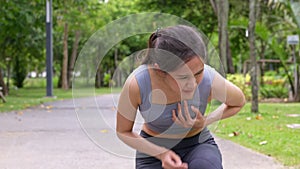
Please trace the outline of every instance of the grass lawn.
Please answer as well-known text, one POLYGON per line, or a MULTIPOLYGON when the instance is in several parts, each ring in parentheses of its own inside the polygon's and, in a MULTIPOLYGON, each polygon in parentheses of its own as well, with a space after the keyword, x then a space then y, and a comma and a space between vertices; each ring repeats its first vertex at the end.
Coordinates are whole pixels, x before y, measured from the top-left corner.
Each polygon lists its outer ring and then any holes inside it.
POLYGON ((56 100, 72 99, 74 95, 74 97, 81 97, 98 95, 102 94, 111 93, 111 89, 109 88, 101 88, 99 89, 89 88, 72 91, 72 89, 67 90, 59 89, 53 89, 53 93, 54 97, 46 97, 46 89, 44 88, 32 88, 24 87, 26 88, 16 89, 18 90, 12 89, 10 91, 9 96, 6 97, 7 102, 6 103, 2 103, 1 99, 0 102, 0 112, 7 112, 17 110, 25 109, 29 107, 36 106, 45 102, 58 101, 56 100))
POLYGON ((300 117, 288 117, 287 114, 300 114, 300 103, 260 103, 259 108, 260 113, 254 114, 250 112, 251 108, 249 107, 252 106, 248 103, 241 111, 240 113, 235 116, 231 118, 220 121, 216 128, 213 132, 218 136, 230 140, 239 144, 257 151, 270 156, 276 159, 283 164, 289 166, 300 166, 300 129, 292 129, 287 127, 287 124, 291 124, 295 123, 300 124, 300 117))

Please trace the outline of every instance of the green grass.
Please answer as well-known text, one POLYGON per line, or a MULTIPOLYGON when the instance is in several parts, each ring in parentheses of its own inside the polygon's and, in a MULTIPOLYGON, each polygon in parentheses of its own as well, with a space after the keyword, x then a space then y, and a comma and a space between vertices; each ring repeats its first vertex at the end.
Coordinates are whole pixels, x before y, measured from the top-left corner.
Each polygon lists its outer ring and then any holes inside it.
POLYGON ((84 88, 76 89, 72 90, 72 89, 67 90, 59 89, 53 89, 53 93, 54 97, 46 97, 46 88, 30 87, 24 87, 26 88, 16 89, 11 89, 9 94, 6 98, 7 102, 6 103, 2 103, 1 99, 0 102, 0 112, 7 112, 24 109, 42 104, 46 102, 56 101, 59 100, 70 99, 74 98, 91 96, 99 95, 108 93, 112 93, 110 88, 102 88, 98 89, 92 88, 84 88))
POLYGON ((286 114, 300 114, 300 103, 261 103, 259 106, 260 113, 254 114, 250 112, 250 104, 246 104, 246 106, 236 116, 220 121, 218 125, 216 130, 214 131, 217 136, 227 139, 231 140, 239 144, 275 158, 277 160, 281 163, 287 166, 299 166, 300 162, 300 129, 292 129, 287 127, 286 125, 296 123, 300 124, 300 117, 287 117, 286 114), (265 141, 266 141, 266 144, 259 144, 265 141), (236 136, 232 136, 234 132, 236 136))

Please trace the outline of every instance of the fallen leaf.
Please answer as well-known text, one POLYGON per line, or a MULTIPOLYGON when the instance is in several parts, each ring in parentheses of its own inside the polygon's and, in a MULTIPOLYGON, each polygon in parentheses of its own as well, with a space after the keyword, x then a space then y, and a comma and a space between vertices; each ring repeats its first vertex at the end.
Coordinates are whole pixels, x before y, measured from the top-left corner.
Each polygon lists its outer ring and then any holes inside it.
POLYGON ((251 117, 247 117, 246 120, 250 121, 251 119, 251 117))
POLYGON ((256 116, 257 121, 258 120, 262 120, 263 118, 260 114, 256 116))
POLYGON ((234 133, 231 133, 227 136, 231 137, 234 137, 234 133))
POLYGON ((21 115, 23 115, 23 113, 24 112, 20 111, 16 114, 21 115))
POLYGON ((231 137, 237 136, 241 133, 235 131, 235 132, 230 133, 228 136, 231 137))
POLYGON ((253 135, 249 133, 248 134, 248 138, 253 138, 253 135))
POLYGON ((267 143, 266 139, 265 141, 261 141, 259 144, 259 145, 263 145, 267 144, 267 143))
POLYGON ((287 117, 300 117, 300 114, 286 114, 287 117))
POLYGON ((109 131, 106 129, 104 129, 99 131, 102 133, 107 133, 109 131))
POLYGON ((238 132, 233 132, 234 136, 237 136, 241 133, 238 132))
POLYGON ((46 106, 46 109, 50 109, 54 107, 50 105, 51 106, 46 106))
POLYGON ((287 124, 286 126, 289 128, 296 129, 300 129, 300 124, 287 124))

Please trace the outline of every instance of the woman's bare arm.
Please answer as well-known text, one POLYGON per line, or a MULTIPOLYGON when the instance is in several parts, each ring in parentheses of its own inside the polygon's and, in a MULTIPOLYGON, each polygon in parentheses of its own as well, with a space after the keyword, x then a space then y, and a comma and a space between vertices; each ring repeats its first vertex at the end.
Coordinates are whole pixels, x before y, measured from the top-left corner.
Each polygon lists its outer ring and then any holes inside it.
POLYGON ((132 131, 135 119, 138 106, 141 102, 139 87, 135 78, 133 77, 127 80, 125 84, 121 93, 118 105, 117 120, 117 127, 116 125, 117 136, 125 143, 133 148, 150 155, 159 158, 159 154, 163 153, 166 149, 162 147, 155 145, 143 138, 138 134, 132 131))
POLYGON ((218 73, 216 71, 215 76, 212 84, 211 95, 212 99, 214 99, 218 100, 223 103, 215 110, 209 114, 206 118, 206 126, 215 122, 219 120, 227 118, 232 116, 239 112, 246 102, 245 97, 242 91, 236 86, 224 78, 218 73))

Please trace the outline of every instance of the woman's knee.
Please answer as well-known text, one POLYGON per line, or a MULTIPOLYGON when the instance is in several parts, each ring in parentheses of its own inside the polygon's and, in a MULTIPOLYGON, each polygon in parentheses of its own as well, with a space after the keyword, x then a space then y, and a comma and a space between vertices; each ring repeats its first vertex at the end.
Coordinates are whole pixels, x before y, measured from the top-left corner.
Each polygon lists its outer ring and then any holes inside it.
POLYGON ((222 156, 219 150, 216 146, 207 144, 205 145, 201 145, 196 148, 188 154, 186 156, 184 160, 188 162, 189 166, 189 169, 222 169, 222 156))
POLYGON ((222 162, 218 159, 205 159, 200 158, 196 159, 193 159, 193 160, 189 162, 188 167, 190 169, 220 169, 224 168, 222 166, 222 162))

